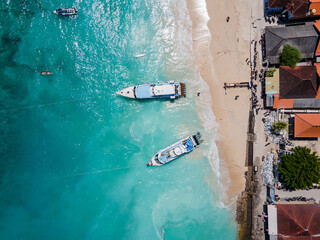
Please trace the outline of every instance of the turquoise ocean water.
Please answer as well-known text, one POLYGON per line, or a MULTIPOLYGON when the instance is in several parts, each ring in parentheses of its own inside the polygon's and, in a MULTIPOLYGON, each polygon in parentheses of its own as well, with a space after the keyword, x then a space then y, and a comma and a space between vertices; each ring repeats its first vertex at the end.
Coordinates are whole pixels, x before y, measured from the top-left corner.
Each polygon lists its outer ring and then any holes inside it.
POLYGON ((196 111, 207 108, 196 102, 196 94, 203 86, 193 65, 191 30, 191 23, 184 0, 107 0, 101 1, 63 0, 59 1, 39 0, 3 0, 0 4, 0 69, 0 187, 0 239, 193 239, 236 239, 236 226, 233 213, 221 204, 217 177, 219 169, 211 169, 217 162, 210 164, 207 155, 212 149, 212 128, 201 126, 199 116, 207 116, 196 111), (171 80, 177 80, 187 83, 187 97, 174 101, 134 101, 116 96, 113 92, 132 85, 171 80), (206 140, 197 150, 167 165, 157 168, 147 168, 146 165, 154 153, 183 137, 199 130, 206 140), (79 11, 78 16, 66 17, 56 16, 51 11, 60 7, 76 7, 79 11), (53 76, 42 76, 38 73, 45 70, 53 71, 53 76), (142 58, 135 58, 135 54, 147 54, 142 58))

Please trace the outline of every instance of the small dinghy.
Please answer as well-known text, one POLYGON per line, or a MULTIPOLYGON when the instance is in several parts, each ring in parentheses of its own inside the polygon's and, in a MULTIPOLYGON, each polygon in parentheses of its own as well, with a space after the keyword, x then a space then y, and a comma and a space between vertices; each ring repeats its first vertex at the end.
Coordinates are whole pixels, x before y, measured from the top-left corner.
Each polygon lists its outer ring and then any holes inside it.
POLYGON ((50 71, 43 71, 39 73, 42 75, 50 75, 54 74, 50 71))
POLYGON ((166 148, 161 150, 156 154, 155 154, 147 165, 148 166, 160 166, 170 162, 183 155, 192 151, 200 145, 203 141, 202 137, 201 139, 201 135, 199 132, 197 133, 189 136, 173 144, 166 148))
POLYGON ((115 93, 124 97, 136 99, 157 99, 161 98, 174 99, 185 96, 185 92, 186 92, 184 83, 177 83, 173 81, 168 81, 170 82, 162 83, 148 84, 138 85, 126 88, 118 92, 115 93))
POLYGON ((75 15, 77 14, 77 10, 74 8, 63 8, 61 9, 57 9, 54 11, 53 12, 54 14, 66 16, 67 15, 75 15))
POLYGON ((147 54, 138 54, 134 56, 137 58, 143 57, 147 54))

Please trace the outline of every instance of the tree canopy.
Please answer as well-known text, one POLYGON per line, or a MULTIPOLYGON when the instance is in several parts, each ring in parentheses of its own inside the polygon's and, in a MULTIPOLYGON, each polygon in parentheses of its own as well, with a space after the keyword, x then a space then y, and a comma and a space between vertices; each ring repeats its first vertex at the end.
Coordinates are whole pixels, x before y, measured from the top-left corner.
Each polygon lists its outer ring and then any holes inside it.
POLYGON ((290 66, 291 68, 295 68, 296 64, 302 60, 302 56, 299 50, 296 48, 288 44, 285 44, 282 51, 280 54, 279 59, 279 64, 282 66, 290 66))
POLYGON ((320 159, 316 152, 311 153, 311 149, 304 147, 298 147, 292 148, 292 154, 281 155, 281 160, 278 166, 278 170, 280 174, 280 181, 285 184, 288 188, 293 189, 302 189, 311 188, 314 183, 319 183, 320 179, 320 159))

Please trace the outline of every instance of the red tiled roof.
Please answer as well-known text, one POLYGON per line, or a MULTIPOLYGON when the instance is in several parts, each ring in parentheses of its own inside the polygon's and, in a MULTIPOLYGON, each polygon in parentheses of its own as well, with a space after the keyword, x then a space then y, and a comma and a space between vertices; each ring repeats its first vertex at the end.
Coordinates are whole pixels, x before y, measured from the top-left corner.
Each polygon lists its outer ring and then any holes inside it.
POLYGON ((309 9, 309 1, 307 0, 269 0, 268 6, 270 7, 268 8, 285 8, 292 13, 293 17, 298 18, 302 17, 306 17, 309 9))
POLYGON ((278 96, 274 96, 274 101, 273 108, 276 109, 280 109, 282 108, 287 109, 291 109, 293 108, 294 100, 295 99, 279 99, 279 94, 278 96))
POLYGON ((320 204, 277 204, 277 215, 278 239, 288 239, 292 240, 317 239, 320 233, 320 204))
POLYGON ((285 7, 290 0, 269 0, 268 4, 269 8, 274 8, 285 7))
POLYGON ((318 113, 311 113, 309 114, 295 114, 294 133, 295 137, 320 137, 320 114, 318 113))
POLYGON ((293 69, 287 66, 281 66, 280 68, 279 91, 280 95, 280 99, 308 98, 313 98, 316 96, 318 88, 317 83, 317 75, 315 66, 298 66, 293 69))

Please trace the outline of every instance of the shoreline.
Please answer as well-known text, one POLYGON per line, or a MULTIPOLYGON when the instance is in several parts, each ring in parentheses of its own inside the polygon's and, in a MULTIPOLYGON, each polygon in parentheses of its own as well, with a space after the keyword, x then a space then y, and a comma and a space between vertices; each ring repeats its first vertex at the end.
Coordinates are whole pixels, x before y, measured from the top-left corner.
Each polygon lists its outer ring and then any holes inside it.
POLYGON ((209 85, 212 102, 212 108, 218 127, 216 145, 217 143, 221 171, 219 181, 224 183, 228 183, 225 195, 222 200, 224 204, 234 206, 239 195, 245 189, 246 153, 247 129, 249 114, 250 100, 250 91, 246 89, 223 89, 224 82, 240 82, 249 81, 250 75, 250 69, 245 60, 249 57, 250 51, 249 31, 248 26, 250 26, 250 18, 246 19, 242 16, 250 12, 251 8, 248 0, 243 0, 238 9, 232 7, 234 3, 230 0, 221 2, 211 3, 205 0, 201 2, 193 0, 188 0, 187 4, 192 23, 193 51, 195 59, 195 64, 201 77, 209 85), (230 18, 229 22, 225 21, 228 15, 230 18), (239 96, 236 101, 235 96, 239 96))

